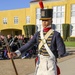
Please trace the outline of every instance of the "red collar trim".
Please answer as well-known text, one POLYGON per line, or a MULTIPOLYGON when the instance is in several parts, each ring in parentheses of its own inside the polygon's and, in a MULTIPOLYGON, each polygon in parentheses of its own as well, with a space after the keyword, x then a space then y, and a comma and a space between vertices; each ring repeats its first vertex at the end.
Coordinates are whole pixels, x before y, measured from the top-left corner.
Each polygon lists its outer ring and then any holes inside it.
POLYGON ((42 31, 47 32, 51 29, 51 27, 47 28, 42 29, 44 30, 42 31))

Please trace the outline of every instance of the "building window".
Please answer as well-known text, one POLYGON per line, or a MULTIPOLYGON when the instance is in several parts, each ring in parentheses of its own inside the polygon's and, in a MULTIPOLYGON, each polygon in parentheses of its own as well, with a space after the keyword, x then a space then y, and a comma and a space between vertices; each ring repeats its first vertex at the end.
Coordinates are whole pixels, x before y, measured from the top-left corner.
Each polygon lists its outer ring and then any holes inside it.
POLYGON ((41 15, 41 12, 39 8, 37 8, 36 11, 36 19, 40 19, 41 15))
POLYGON ((60 12, 62 11, 62 6, 57 6, 57 11, 60 12))
POLYGON ((65 7, 63 6, 56 6, 54 7, 53 8, 53 17, 57 18, 61 18, 65 16, 64 15, 65 7))
POLYGON ((71 17, 75 17, 75 4, 72 4, 71 9, 71 17))
POLYGON ((18 17, 14 17, 14 24, 18 24, 18 17))
POLYGON ((71 17, 75 17, 75 11, 72 11, 71 13, 71 17))
MULTIPOLYGON (((38 8, 36 10, 36 19, 37 31, 40 31, 42 26, 41 27, 42 21, 40 20, 41 16, 41 10, 42 9, 38 8)), ((46 9, 48 8, 43 8, 46 9)))
POLYGON ((41 15, 42 14, 37 14, 36 17, 36 19, 40 19, 41 15))
POLYGON ((71 9, 73 11, 75 11, 75 4, 72 4, 71 9))
POLYGON ((7 18, 3 18, 3 24, 7 24, 7 18))
POLYGON ((58 12, 56 15, 57 19, 58 18, 62 17, 62 13, 58 12))
POLYGON ((37 29, 35 30, 40 31, 41 29, 41 19, 40 21, 41 16, 41 12, 40 8, 37 8, 36 11, 36 21, 37 29))
POLYGON ((75 4, 72 4, 71 7, 71 19, 70 32, 70 36, 75 36, 75 4))
POLYGON ((65 23, 65 6, 54 6, 53 9, 53 24, 56 24, 54 26, 56 27, 52 27, 56 29, 55 30, 61 33, 61 36, 63 36, 62 31, 62 24, 65 23))
POLYGON ((26 19, 26 24, 30 24, 30 16, 27 16, 26 19))

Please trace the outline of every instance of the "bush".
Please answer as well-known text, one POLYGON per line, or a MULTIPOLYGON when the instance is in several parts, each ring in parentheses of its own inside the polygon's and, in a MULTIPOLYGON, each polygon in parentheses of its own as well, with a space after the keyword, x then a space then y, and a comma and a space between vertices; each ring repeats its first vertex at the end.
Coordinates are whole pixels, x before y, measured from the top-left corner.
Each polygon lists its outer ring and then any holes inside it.
POLYGON ((66 41, 67 39, 67 37, 69 37, 70 32, 69 34, 70 24, 62 24, 63 34, 63 40, 66 41))
POLYGON ((36 27, 35 29, 36 25, 24 25, 23 27, 26 37, 31 37, 29 36, 34 35, 35 31, 36 27))

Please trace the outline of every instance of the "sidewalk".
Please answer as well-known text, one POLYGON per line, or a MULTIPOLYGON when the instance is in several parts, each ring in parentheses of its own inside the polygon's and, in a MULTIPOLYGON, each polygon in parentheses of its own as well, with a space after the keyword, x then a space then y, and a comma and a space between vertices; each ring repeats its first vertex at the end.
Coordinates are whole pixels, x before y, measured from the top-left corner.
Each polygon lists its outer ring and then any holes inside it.
POLYGON ((60 59, 58 59, 58 64, 60 68, 61 72, 61 75, 75 75, 75 65, 74 67, 75 63, 75 47, 68 47, 66 48, 67 50, 68 55, 60 59))
MULTIPOLYGON (((61 75, 75 75, 75 48, 66 48, 67 50, 68 55, 63 57, 59 59, 58 60, 58 66, 60 67, 61 71, 61 75)), ((18 71, 18 74, 21 75, 34 75, 35 67, 35 58, 30 58, 32 59, 14 59, 15 64, 18 71)), ((15 75, 15 74, 12 64, 10 60, 0 60, 0 75, 15 75)))
POLYGON ((75 55, 74 57, 60 63, 58 63, 59 66, 61 71, 61 75, 75 75, 75 55))
MULTIPOLYGON (((61 75, 75 75, 75 65, 74 67, 75 63, 75 47, 67 47, 66 50, 68 54, 68 55, 59 59, 58 60, 58 66, 59 66, 61 71, 61 75)), ((30 75, 34 75, 34 73, 30 73, 32 74, 28 74, 30 75)))

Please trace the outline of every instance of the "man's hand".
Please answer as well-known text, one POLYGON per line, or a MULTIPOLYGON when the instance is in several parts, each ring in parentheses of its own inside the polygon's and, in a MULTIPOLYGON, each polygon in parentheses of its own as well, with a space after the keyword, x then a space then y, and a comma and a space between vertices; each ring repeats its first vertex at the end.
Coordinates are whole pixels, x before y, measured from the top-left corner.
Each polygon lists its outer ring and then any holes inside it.
POLYGON ((17 54, 14 52, 8 52, 7 54, 9 58, 12 58, 17 57, 17 54))

